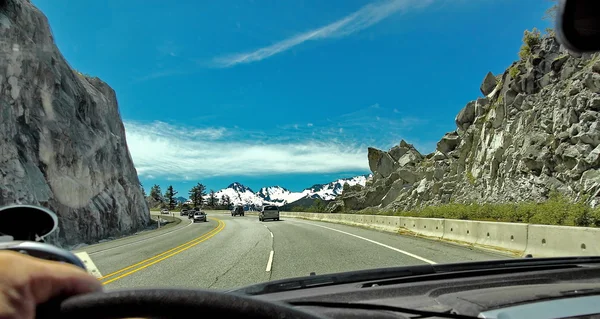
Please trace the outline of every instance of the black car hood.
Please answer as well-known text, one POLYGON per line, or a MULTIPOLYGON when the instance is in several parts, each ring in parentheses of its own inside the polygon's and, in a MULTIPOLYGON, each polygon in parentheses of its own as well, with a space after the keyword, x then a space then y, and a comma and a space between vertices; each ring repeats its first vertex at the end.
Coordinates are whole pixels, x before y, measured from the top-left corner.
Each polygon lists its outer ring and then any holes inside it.
POLYGON ((317 287, 361 282, 361 286, 365 287, 374 285, 391 284, 395 280, 402 280, 408 278, 442 273, 447 274, 489 270, 510 272, 519 270, 523 271, 528 268, 536 269, 543 268, 555 268, 566 267, 589 263, 600 264, 600 255, 591 257, 532 258, 512 259, 473 262, 411 266, 373 269, 320 275, 312 275, 260 283, 226 291, 232 293, 239 293, 247 295, 258 295, 317 287))

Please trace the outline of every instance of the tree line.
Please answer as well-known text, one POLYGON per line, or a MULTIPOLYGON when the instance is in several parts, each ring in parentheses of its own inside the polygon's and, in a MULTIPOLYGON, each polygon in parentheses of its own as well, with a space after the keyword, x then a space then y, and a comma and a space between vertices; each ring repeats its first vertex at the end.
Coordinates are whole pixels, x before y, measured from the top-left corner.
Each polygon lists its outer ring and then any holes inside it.
MULTIPOLYGON (((227 195, 223 194, 220 198, 218 198, 215 191, 211 189, 207 195, 206 186, 201 183, 198 183, 188 191, 189 199, 193 207, 203 207, 205 206, 216 209, 229 209, 232 203, 231 198, 227 195)), ((163 195, 161 188, 157 183, 153 185, 150 190, 150 194, 147 196, 142 185, 140 184, 144 196, 152 208, 167 208, 172 210, 178 208, 184 208, 189 205, 185 203, 179 203, 176 197, 178 192, 174 190, 173 186, 169 185, 163 195)))

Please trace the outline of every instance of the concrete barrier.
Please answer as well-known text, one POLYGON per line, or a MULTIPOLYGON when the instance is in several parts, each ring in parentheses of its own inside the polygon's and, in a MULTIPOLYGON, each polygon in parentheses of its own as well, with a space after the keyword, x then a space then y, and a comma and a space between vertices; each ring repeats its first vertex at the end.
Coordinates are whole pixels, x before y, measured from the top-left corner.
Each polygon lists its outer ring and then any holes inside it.
POLYGON ((429 237, 440 238, 443 236, 445 227, 445 220, 441 219, 431 218, 432 219, 424 218, 404 217, 400 217, 401 223, 401 227, 413 233, 420 235, 429 237))
POLYGON ((400 226, 400 217, 392 216, 369 215, 357 214, 332 214, 310 213, 286 212, 281 212, 281 217, 289 217, 306 219, 343 224, 353 226, 372 228, 389 232, 398 233, 400 226))
POLYGON ((527 245, 527 241, 528 225, 519 223, 506 223, 458 220, 447 219, 445 222, 445 229, 443 237, 444 240, 454 241, 504 251, 518 255, 523 255, 527 245))
POLYGON ((472 232, 475 226, 475 222, 471 221, 459 220, 454 220, 450 219, 445 221, 445 230, 442 238, 448 240, 474 244, 475 242, 474 236, 472 232))
POLYGON ((600 229, 583 227, 554 226, 540 225, 529 225, 528 230, 528 240, 527 247, 525 251, 526 254, 531 254, 535 257, 572 256, 600 256, 600 229))
POLYGON ((380 230, 397 233, 400 229, 400 217, 394 216, 388 216, 374 215, 373 218, 373 224, 374 228, 376 228, 380 230))
POLYGON ((523 255, 527 246, 529 224, 516 223, 484 222, 475 222, 476 224, 472 230, 475 240, 475 245, 487 247, 501 250, 505 250, 516 255, 523 255))
POLYGON ((534 225, 518 223, 508 223, 426 218, 352 214, 333 214, 282 212, 282 217, 291 217, 307 219, 371 228, 393 233, 411 234, 433 238, 441 240, 491 249, 520 256, 531 254, 535 257, 574 256, 600 256, 600 229, 595 228, 539 225, 534 225))

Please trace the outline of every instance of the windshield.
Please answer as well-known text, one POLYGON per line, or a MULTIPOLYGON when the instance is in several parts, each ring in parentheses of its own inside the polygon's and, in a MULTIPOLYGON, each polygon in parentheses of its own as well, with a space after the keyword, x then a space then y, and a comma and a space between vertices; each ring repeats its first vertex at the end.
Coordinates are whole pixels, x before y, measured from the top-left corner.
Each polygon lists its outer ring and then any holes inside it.
POLYGON ((59 230, 47 238, 48 242, 90 257, 107 289, 134 288, 151 286, 226 289, 303 276, 395 267, 523 258, 600 255, 600 114, 600 59, 598 54, 571 55, 554 38, 554 1, 423 1, 419 0, 275 1, 123 1, 7 0, 0 9, 0 204, 25 203, 49 207, 59 216, 59 230))

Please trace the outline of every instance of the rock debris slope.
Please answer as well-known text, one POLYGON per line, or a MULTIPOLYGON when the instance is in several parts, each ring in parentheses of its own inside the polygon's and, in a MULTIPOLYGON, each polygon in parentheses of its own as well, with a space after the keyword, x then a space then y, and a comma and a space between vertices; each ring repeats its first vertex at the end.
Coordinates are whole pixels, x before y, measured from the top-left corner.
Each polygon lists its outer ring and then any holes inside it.
POLYGON ((534 39, 521 59, 513 63, 502 75, 487 74, 480 88, 483 96, 466 104, 456 117, 456 130, 445 134, 438 143, 435 152, 424 156, 411 145, 404 141, 386 152, 372 148, 368 150, 369 166, 374 175, 365 188, 353 190, 344 194, 328 207, 329 211, 358 210, 370 207, 391 210, 408 210, 428 205, 455 202, 509 202, 531 200, 538 201, 546 199, 550 191, 554 189, 576 200, 589 194, 589 202, 595 206, 600 195, 600 58, 597 54, 575 57, 565 51, 552 36, 534 39))

